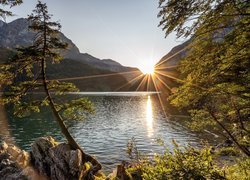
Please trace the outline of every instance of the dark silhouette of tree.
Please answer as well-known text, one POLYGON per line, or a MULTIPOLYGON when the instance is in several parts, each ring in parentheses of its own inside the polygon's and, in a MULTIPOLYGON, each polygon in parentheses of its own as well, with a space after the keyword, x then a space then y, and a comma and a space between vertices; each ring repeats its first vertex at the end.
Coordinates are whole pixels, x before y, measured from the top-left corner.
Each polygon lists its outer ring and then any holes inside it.
POLYGON ((79 149, 83 153, 83 162, 89 162, 94 166, 88 171, 94 174, 101 169, 100 163, 92 157, 84 152, 72 136, 68 130, 65 123, 64 119, 81 119, 82 115, 79 112, 91 113, 93 110, 91 102, 84 98, 75 99, 68 102, 64 96, 66 96, 67 92, 78 91, 78 90, 73 84, 50 80, 47 79, 46 68, 47 62, 52 61, 52 63, 59 63, 62 58, 59 53, 62 49, 67 48, 67 44, 62 42, 58 36, 61 25, 57 22, 51 22, 51 16, 48 12, 46 4, 41 3, 39 0, 36 8, 31 15, 28 16, 29 26, 30 30, 34 32, 35 34, 33 45, 23 48, 18 48, 17 53, 9 63, 2 67, 2 83, 8 85, 3 99, 4 103, 9 103, 14 104, 15 115, 22 116, 29 114, 32 111, 39 112, 43 106, 50 106, 56 121, 60 127, 62 134, 64 135, 72 149, 79 149), (44 90, 45 94, 40 97, 36 97, 33 92, 39 92, 44 90), (65 95, 62 97, 59 95, 65 95))
POLYGON ((250 5, 248 0, 203 0, 199 1, 185 0, 160 0, 159 5, 160 11, 158 15, 161 18, 160 25, 168 36, 171 32, 176 32, 178 37, 192 37, 192 43, 190 44, 187 56, 182 60, 179 69, 184 83, 180 84, 178 90, 170 97, 171 103, 180 108, 189 110, 192 117, 192 125, 203 129, 204 125, 209 125, 215 127, 214 123, 218 125, 226 136, 231 139, 242 152, 250 157, 249 145, 250 139, 250 68, 250 50, 250 5))

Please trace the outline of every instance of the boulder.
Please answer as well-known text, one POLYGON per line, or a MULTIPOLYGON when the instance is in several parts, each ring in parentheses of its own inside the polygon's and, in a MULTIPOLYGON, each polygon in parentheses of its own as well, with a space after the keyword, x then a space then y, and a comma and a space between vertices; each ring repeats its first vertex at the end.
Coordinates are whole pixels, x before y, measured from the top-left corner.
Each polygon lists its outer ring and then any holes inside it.
MULTIPOLYGON (((27 174, 27 170, 29 161, 29 153, 26 152, 13 145, 8 145, 7 143, 3 142, 1 142, 0 145, 0 179, 6 180, 6 179, 10 180, 14 179, 12 180, 21 179, 19 180, 26 179, 34 179, 28 174, 31 174, 32 173, 27 174)), ((35 174, 34 169, 30 168, 30 171, 34 172, 33 174, 35 174)))
POLYGON ((51 137, 43 137, 38 139, 32 144, 31 148, 31 152, 24 151, 14 145, 7 144, 4 142, 0 142, 0 180, 11 179, 9 180, 16 179, 44 180, 51 179, 61 180, 88 179, 94 179, 94 176, 88 171, 91 167, 89 163, 84 163, 82 152, 78 149, 73 151, 68 144, 64 143, 59 144, 51 137))
POLYGON ((83 178, 82 176, 82 172, 84 172, 86 168, 83 159, 81 151, 77 149, 78 150, 72 150, 69 145, 65 143, 57 144, 53 138, 51 137, 42 137, 35 141, 32 145, 31 158, 31 162, 36 169, 37 169, 39 173, 45 175, 51 179, 55 179, 66 180, 70 178, 71 180, 76 179, 83 178))

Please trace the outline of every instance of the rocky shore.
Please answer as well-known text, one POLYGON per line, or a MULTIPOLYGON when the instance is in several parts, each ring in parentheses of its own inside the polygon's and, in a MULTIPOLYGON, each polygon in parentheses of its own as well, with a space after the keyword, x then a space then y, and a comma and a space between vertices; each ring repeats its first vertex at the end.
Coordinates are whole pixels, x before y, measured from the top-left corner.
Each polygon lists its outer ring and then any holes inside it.
POLYGON ((16 146, 2 142, 0 144, 0 180, 7 180, 18 179, 45 180, 50 179, 65 180, 72 179, 70 180, 79 179, 95 179, 99 176, 101 179, 102 173, 95 175, 91 174, 91 171, 89 171, 91 164, 83 162, 82 154, 80 150, 72 150, 68 144, 64 143, 58 143, 51 137, 43 137, 36 140, 31 146, 31 151, 29 152, 22 150, 16 146))

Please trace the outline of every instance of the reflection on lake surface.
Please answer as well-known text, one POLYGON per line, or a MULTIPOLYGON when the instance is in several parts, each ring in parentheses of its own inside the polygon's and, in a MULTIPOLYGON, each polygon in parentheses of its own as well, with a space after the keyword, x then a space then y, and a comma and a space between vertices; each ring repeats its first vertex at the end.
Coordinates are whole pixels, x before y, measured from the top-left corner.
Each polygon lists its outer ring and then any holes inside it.
MULTIPOLYGON (((198 145, 200 139, 186 128, 176 122, 170 121, 164 117, 164 113, 161 108, 157 100, 156 95, 150 94, 150 96, 133 93, 129 95, 122 95, 116 94, 116 96, 96 96, 89 96, 89 99, 94 103, 96 113, 93 115, 88 115, 84 121, 78 121, 68 122, 69 130, 86 152, 95 156, 103 165, 105 170, 109 170, 114 167, 123 160, 127 160, 126 149, 127 141, 134 137, 137 144, 138 149, 143 152, 152 154, 155 152, 160 152, 164 149, 156 144, 156 139, 160 138, 165 141, 167 145, 171 150, 172 146, 171 142, 173 138, 181 145, 187 144, 198 145)), ((59 129, 53 119, 50 110, 45 110, 40 113, 34 114, 30 117, 21 119, 15 118, 9 114, 9 129, 14 139, 18 145, 26 149, 30 148, 30 143, 35 139, 41 136, 51 135, 59 141, 63 140, 59 129)), ((78 94, 77 96, 86 96, 86 94, 82 95, 78 94)))
POLYGON ((147 103, 146 116, 146 120, 147 126, 148 136, 149 138, 152 137, 153 133, 153 113, 151 99, 149 95, 148 97, 147 103))

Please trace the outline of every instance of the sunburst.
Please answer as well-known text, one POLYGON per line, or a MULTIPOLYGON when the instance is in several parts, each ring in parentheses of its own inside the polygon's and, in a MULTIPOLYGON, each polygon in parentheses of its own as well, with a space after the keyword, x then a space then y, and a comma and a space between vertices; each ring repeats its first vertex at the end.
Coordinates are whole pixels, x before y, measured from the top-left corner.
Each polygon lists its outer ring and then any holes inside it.
MULTIPOLYGON (((80 80, 96 78, 109 77, 118 75, 129 76, 133 76, 128 82, 121 86, 116 88, 115 91, 119 91, 128 86, 135 85, 134 90, 137 91, 151 91, 164 92, 168 92, 167 95, 171 93, 172 93, 172 89, 170 85, 168 84, 168 80, 175 81, 181 83, 185 82, 184 81, 176 77, 176 75, 173 70, 177 68, 179 66, 177 65, 167 65, 169 60, 178 54, 183 52, 183 51, 187 49, 188 48, 184 48, 171 56, 156 64, 156 65, 152 63, 145 63, 138 68, 142 71, 138 71, 140 70, 133 71, 123 72, 104 74, 100 74, 87 76, 75 77, 56 79, 53 80, 64 81, 80 80)), ((157 96, 160 103, 161 107, 164 112, 165 116, 167 116, 164 106, 165 96, 163 100, 162 95, 158 94, 157 96)))

